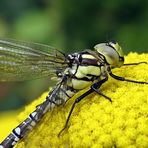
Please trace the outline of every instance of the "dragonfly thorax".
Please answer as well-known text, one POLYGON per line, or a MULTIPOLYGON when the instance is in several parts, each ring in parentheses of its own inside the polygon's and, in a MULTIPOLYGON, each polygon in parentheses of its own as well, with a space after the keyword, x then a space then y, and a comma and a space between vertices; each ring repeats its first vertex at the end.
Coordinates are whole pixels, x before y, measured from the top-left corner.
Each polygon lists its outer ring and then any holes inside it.
POLYGON ((95 80, 103 79, 102 78, 102 76, 106 75, 106 72, 105 67, 101 60, 95 57, 92 53, 96 54, 95 52, 89 53, 89 51, 84 51, 80 53, 76 53, 69 55, 68 56, 70 60, 69 59, 70 66, 65 70, 65 74, 66 74, 68 78, 67 85, 77 91, 85 88, 92 84, 95 80))

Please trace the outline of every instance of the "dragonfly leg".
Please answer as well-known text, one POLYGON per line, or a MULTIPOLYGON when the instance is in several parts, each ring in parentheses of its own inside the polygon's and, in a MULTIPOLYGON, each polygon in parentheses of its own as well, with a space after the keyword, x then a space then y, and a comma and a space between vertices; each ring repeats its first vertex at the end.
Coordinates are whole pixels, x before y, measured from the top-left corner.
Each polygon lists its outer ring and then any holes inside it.
POLYGON ((148 64, 147 62, 139 62, 137 63, 129 63, 122 65, 124 66, 128 66, 135 65, 144 64, 148 64))
POLYGON ((66 128, 70 119, 70 117, 74 109, 75 105, 81 101, 82 99, 94 91, 91 89, 89 89, 89 90, 76 99, 73 104, 71 108, 67 118, 66 121, 66 122, 63 129, 59 132, 58 136, 62 135, 61 134, 66 128))
POLYGON ((76 104, 80 102, 83 98, 95 91, 96 92, 100 95, 101 95, 106 98, 110 101, 111 101, 111 99, 103 94, 99 91, 97 91, 98 88, 106 81, 107 81, 108 78, 106 76, 106 78, 102 80, 98 80, 100 81, 94 83, 93 85, 92 83, 91 89, 90 89, 86 92, 77 98, 75 100, 71 108, 67 118, 66 121, 66 122, 63 128, 59 133, 58 136, 62 135, 61 134, 66 128, 70 119, 70 117, 74 109, 76 104))
POLYGON ((108 80, 108 77, 105 77, 103 80, 96 82, 91 86, 91 90, 92 89, 97 93, 107 99, 111 102, 112 102, 111 98, 110 98, 102 93, 100 90, 97 89, 100 88, 101 85, 108 80))
POLYGON ((148 82, 143 81, 139 81, 127 79, 123 77, 119 76, 113 74, 109 68, 108 71, 108 72, 110 76, 117 80, 121 81, 125 81, 134 83, 143 84, 148 84, 148 82))
POLYGON ((99 90, 92 85, 92 89, 97 93, 107 99, 111 102, 112 102, 111 98, 105 95, 99 90))

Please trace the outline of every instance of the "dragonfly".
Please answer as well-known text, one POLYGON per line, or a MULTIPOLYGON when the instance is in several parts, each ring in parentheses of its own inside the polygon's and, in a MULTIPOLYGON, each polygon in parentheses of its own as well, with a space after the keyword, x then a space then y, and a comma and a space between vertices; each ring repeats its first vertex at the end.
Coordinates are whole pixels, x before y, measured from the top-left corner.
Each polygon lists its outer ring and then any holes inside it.
POLYGON ((77 103, 78 103, 84 98, 88 95, 94 92, 108 100, 112 102, 111 98, 101 92, 99 89, 108 79, 109 76, 117 80, 122 81, 141 84, 148 84, 148 82, 142 81, 133 80, 118 76, 112 73, 112 69, 117 67, 135 65, 143 64, 147 64, 146 62, 130 63, 124 64, 124 55, 121 47, 116 41, 112 41, 98 44, 94 46, 94 50, 87 49, 80 52, 69 54, 65 54, 53 47, 46 45, 35 43, 20 41, 9 39, 0 39, 0 82, 13 81, 22 81, 41 78, 44 77, 55 77, 59 79, 59 81, 56 85, 48 94, 43 102, 37 106, 35 110, 21 123, 17 127, 13 129, 11 133, 4 139, 0 145, 0 148, 11 148, 17 144, 31 129, 33 129, 46 113, 51 110, 55 107, 63 104, 67 102, 74 94, 83 89, 89 86, 89 89, 83 94, 74 100, 68 115, 67 119, 63 128, 59 133, 59 136, 66 129, 73 111, 77 103))

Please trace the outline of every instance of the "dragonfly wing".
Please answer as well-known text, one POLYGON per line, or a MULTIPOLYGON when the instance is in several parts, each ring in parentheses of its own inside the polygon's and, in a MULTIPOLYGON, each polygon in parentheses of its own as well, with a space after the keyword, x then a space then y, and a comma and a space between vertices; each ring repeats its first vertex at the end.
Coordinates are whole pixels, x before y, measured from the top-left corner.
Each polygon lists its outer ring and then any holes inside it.
POLYGON ((0 81, 21 81, 26 80, 35 79, 48 76, 56 76, 56 74, 57 70, 61 72, 67 67, 67 63, 65 61, 65 56, 59 51, 53 47, 41 44, 25 42, 18 41, 14 40, 7 39, 5 40, 0 40, 0 81))

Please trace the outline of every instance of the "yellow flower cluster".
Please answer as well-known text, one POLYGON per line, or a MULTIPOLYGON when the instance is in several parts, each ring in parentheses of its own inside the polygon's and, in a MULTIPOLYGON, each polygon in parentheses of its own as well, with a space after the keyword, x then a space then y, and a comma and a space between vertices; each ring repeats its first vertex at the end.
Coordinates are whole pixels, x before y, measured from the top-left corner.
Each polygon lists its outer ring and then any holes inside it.
MULTIPOLYGON (((60 107, 56 107, 53 111, 47 113, 40 122, 16 147, 20 148, 24 148, 28 147, 30 148, 69 147, 90 147, 94 148, 111 147, 123 147, 127 148, 143 147, 148 148, 148 85, 144 84, 138 84, 126 82, 119 81, 109 77, 109 80, 101 86, 100 91, 111 98, 113 102, 111 102, 95 93, 93 93, 86 97, 81 102, 77 104, 71 117, 67 128, 61 135, 60 137, 57 136, 60 131, 63 127, 70 109, 75 99, 87 90, 82 90, 69 100, 65 105, 60 107)), ((148 81, 148 64, 141 64, 136 66, 123 66, 123 67, 114 69, 113 73, 119 76, 122 76, 130 79, 142 81, 148 81)), ((35 106, 39 104, 46 98, 47 92, 38 99, 31 104, 32 105, 27 106, 25 111, 21 113, 19 117, 20 121, 24 120, 35 108, 35 106)), ((143 54, 139 55, 136 53, 131 53, 125 57, 125 63, 130 63, 144 61, 148 61, 148 54, 143 54)))

